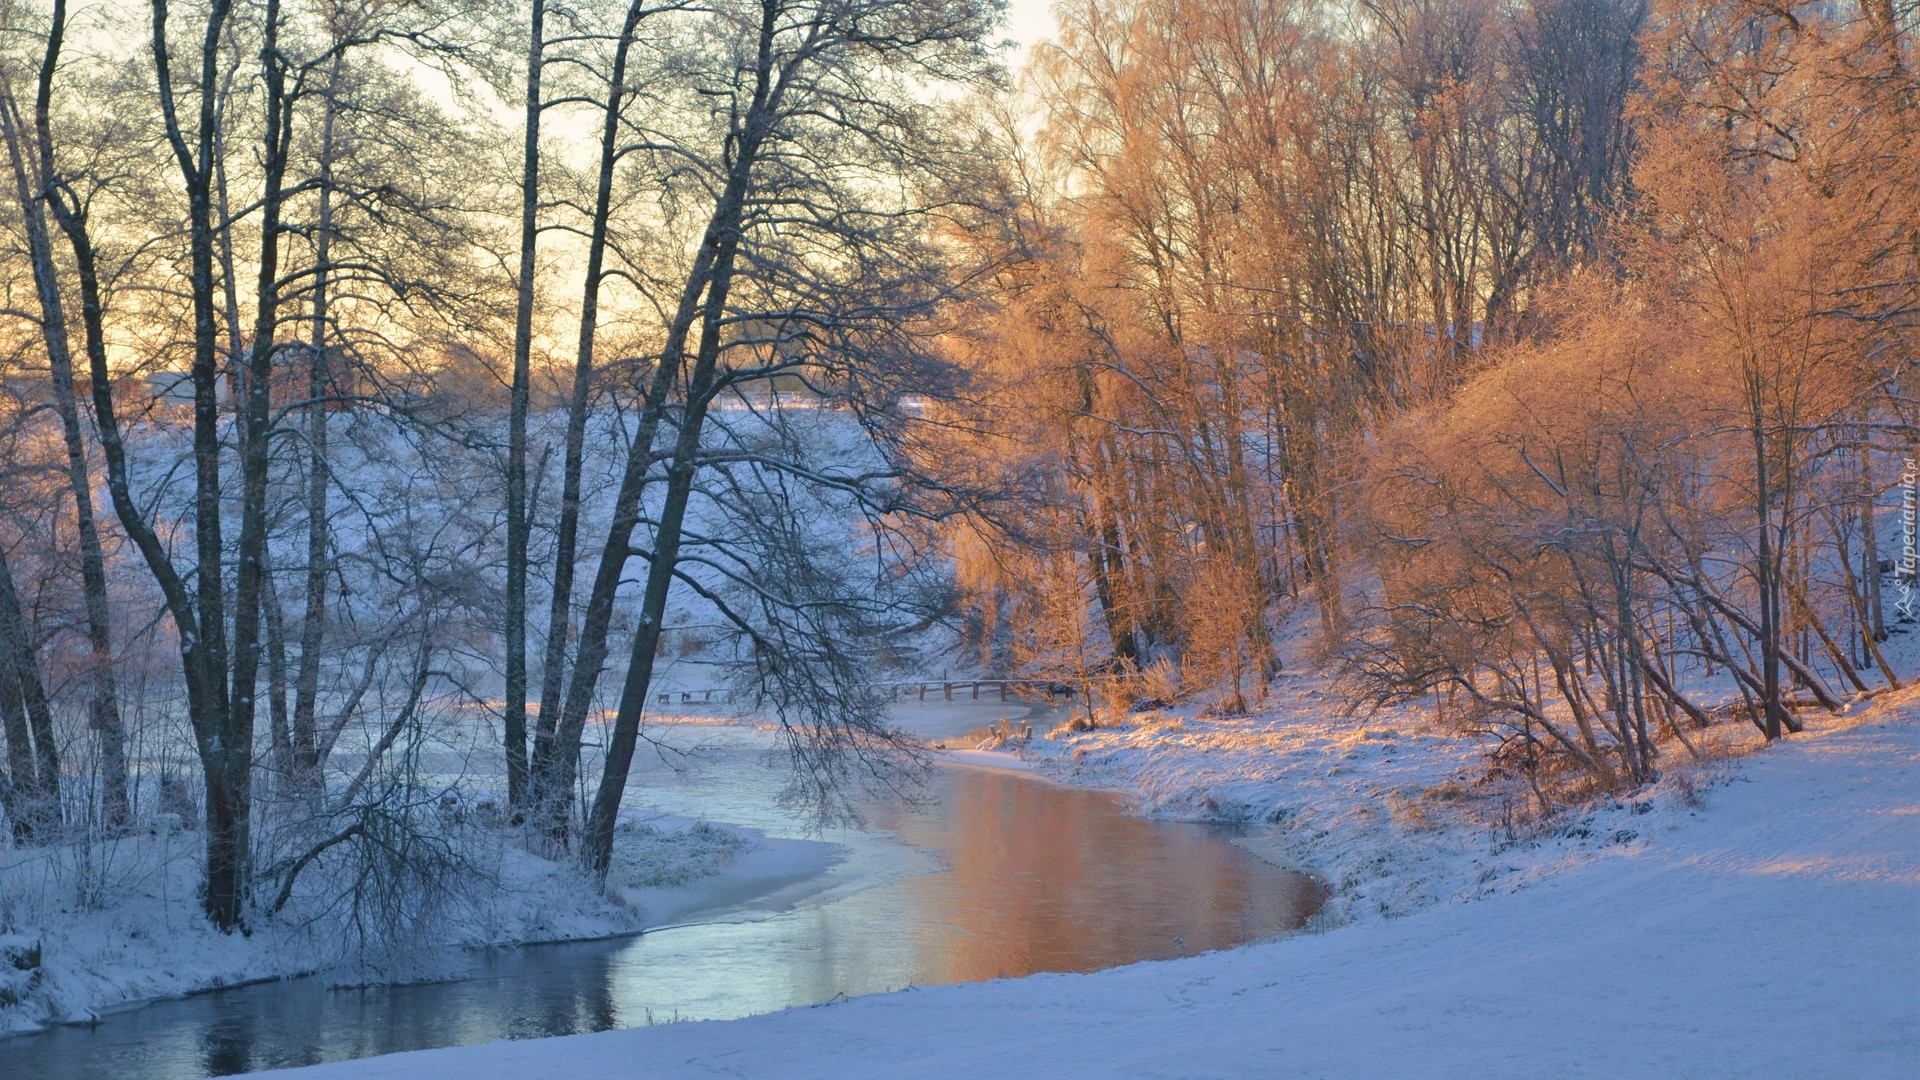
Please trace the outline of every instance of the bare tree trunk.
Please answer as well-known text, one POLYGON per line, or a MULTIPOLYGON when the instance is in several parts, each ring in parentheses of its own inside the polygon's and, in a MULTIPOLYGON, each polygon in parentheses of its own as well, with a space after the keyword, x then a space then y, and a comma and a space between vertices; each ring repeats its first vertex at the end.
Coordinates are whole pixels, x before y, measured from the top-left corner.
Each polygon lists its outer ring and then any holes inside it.
POLYGON ((772 39, 772 3, 762 32, 763 60, 753 109, 747 113, 728 187, 707 236, 714 253, 704 306, 699 346, 685 389, 683 412, 668 469, 667 488, 656 528, 640 615, 601 776, 582 839, 582 859, 589 869, 603 877, 610 865, 613 835, 655 663, 669 591, 675 576, 685 514, 692 490, 702 426, 713 390, 744 205, 758 150, 772 122, 767 112, 772 67, 764 58, 765 43, 772 39))
MULTIPOLYGON (((647 396, 646 409, 628 458, 621 495, 596 582, 596 591, 606 584, 604 609, 608 615, 638 511, 639 496, 652 455, 651 446, 676 375, 686 359, 686 342, 698 317, 701 335, 685 385, 678 435, 669 461, 668 486, 656 528, 642 605, 600 781, 584 831, 581 859, 590 870, 603 877, 610 864, 613 834, 651 681, 668 593, 675 575, 686 506, 691 494, 702 424, 712 394, 724 327, 723 319, 748 196, 761 147, 771 132, 785 84, 777 81, 772 50, 781 6, 774 0, 762 0, 753 97, 728 139, 732 150, 726 183, 705 231, 647 396)), ((583 666, 570 689, 565 735, 577 747, 593 685, 579 676, 598 677, 598 667, 584 669, 587 652, 583 633, 583 666)), ((555 763, 572 783, 563 745, 555 763)), ((598 657, 605 657, 604 622, 595 645, 598 657)))
MULTIPOLYGON (((140 553, 160 590, 179 636, 190 718, 205 762, 206 733, 213 731, 223 712, 221 681, 206 679, 209 651, 199 632, 199 616, 191 590, 174 565, 168 549, 133 497, 128 460, 115 406, 103 328, 103 307, 96 252, 86 217, 87 207, 66 185, 57 168, 48 112, 37 111, 35 136, 43 169, 48 177, 46 199, 73 251, 95 418, 107 467, 108 490, 120 526, 140 553)), ((190 172, 194 159, 178 137, 165 42, 166 4, 157 2, 154 11, 155 56, 172 145, 182 165, 190 172)), ((202 415, 202 400, 211 405, 214 379, 211 363, 204 362, 198 344, 194 372, 196 424, 202 415)), ((55 67, 64 37, 64 4, 56 4, 48 40, 46 69, 55 67)), ((203 73, 212 71, 212 50, 220 29, 214 25, 203 48, 203 73)), ((196 328, 211 325, 210 306, 201 320, 200 300, 211 301, 210 289, 196 294, 196 328)), ((203 121, 211 124, 212 102, 203 103, 203 121)), ((204 185, 196 207, 203 216, 206 208, 204 185)), ((203 264, 202 282, 210 278, 210 258, 203 264)), ((206 909, 218 921, 213 901, 206 909)), ((211 855, 215 840, 210 832, 208 840, 211 855)), ((213 14, 224 20, 225 8, 213 14)))
POLYGON ((263 141, 264 188, 261 201, 256 308, 242 409, 241 440, 242 502, 234 597, 230 710, 220 747, 223 759, 222 811, 232 815, 233 870, 229 888, 237 919, 243 919, 251 888, 250 825, 251 778, 265 577, 267 569, 270 400, 279 304, 279 257, 284 181, 291 141, 292 102, 287 93, 285 62, 278 49, 281 14, 280 0, 267 0, 264 13, 263 69, 265 125, 263 141))
MULTIPOLYGON (((700 347, 688 385, 685 409, 668 472, 667 489, 655 533, 642 605, 599 786, 582 837, 582 858, 589 869, 603 877, 610 864, 613 832, 638 736, 662 630, 667 598, 675 575, 686 509, 691 495, 702 426, 720 347, 719 335, 730 273, 717 273, 710 288, 700 347)), ((717 264, 725 269, 732 259, 734 240, 730 229, 717 264)))
MULTIPOLYGON (((1780 620, 1780 554, 1774 534, 1770 504, 1774 492, 1770 477, 1770 463, 1758 386, 1748 389, 1752 397, 1750 418, 1755 470, 1755 507, 1758 524, 1758 550, 1754 573, 1759 602, 1758 636, 1761 653, 1761 707, 1764 714, 1758 718, 1763 735, 1770 743, 1782 737, 1784 708, 1780 676, 1782 643, 1780 620)), ((1758 376, 1750 373, 1748 379, 1755 380, 1758 376)))
POLYGON ((268 669, 269 747, 270 766, 276 778, 276 793, 283 792, 286 781, 292 774, 292 754, 288 722, 287 681, 288 664, 285 613, 275 578, 269 550, 269 563, 263 579, 263 598, 266 652, 268 669))
POLYGON ((648 388, 628 454, 583 620, 564 708, 538 781, 540 800, 537 812, 543 827, 554 833, 564 829, 567 801, 575 779, 586 720, 609 652, 609 636, 614 606, 639 517, 649 469, 654 459, 653 444, 657 437, 679 367, 684 363, 686 338, 699 312, 699 300, 712 271, 718 220, 708 227, 707 240, 696 255, 660 360, 648 388))
POLYGON ((332 64, 323 108, 320 171, 308 388, 307 558, 303 612, 291 736, 295 771, 305 790, 316 790, 320 763, 316 724, 320 660, 325 636, 331 542, 328 517, 331 479, 328 443, 328 401, 333 381, 327 352, 330 260, 333 224, 333 174, 338 87, 341 64, 337 55, 332 64))
POLYGON ((552 807, 563 793, 542 791, 543 780, 555 776, 551 758, 564 707, 563 695, 577 549, 586 422, 591 394, 600 291, 605 277, 604 269, 622 105, 626 97, 626 73, 630 51, 639 22, 645 13, 644 0, 632 0, 613 57, 604 117, 595 203, 590 227, 586 275, 581 305, 576 364, 571 393, 565 441, 561 503, 557 527, 553 580, 532 771, 533 802, 541 807, 552 807))
POLYGON ((527 563, 531 526, 527 496, 527 428, 530 391, 530 360, 538 230, 541 100, 544 40, 545 0, 532 0, 527 61, 520 250, 506 476, 507 527, 505 629, 506 659, 504 721, 509 804, 517 808, 526 805, 528 789, 526 628, 527 614, 527 563))
POLYGON ((12 838, 17 847, 35 842, 40 802, 32 736, 25 709, 24 696, 11 664, 0 660, 0 727, 4 728, 9 775, 0 784, 0 806, 9 818, 12 838))
POLYGON ((1860 487, 1859 518, 1861 525, 1863 546, 1860 585, 1861 611, 1864 633, 1868 638, 1867 647, 1878 657, 1877 643, 1886 641, 1888 636, 1885 626, 1879 560, 1874 486, 1872 482, 1868 449, 1863 445, 1857 452, 1860 487))
POLYGON ((553 832, 564 828, 566 803, 575 779, 586 720, 609 653, 609 636, 614 606, 627 559, 632 555, 631 536, 639 521, 642 499, 654 457, 653 447, 686 356, 687 340, 701 312, 701 298, 717 271, 723 233, 737 225, 737 209, 729 191, 708 224, 682 292, 657 365, 644 396, 581 627, 577 652, 563 711, 539 782, 542 799, 538 812, 542 825, 553 832))
MULTIPOLYGON (((10 92, 0 102, 0 116, 19 195, 42 318, 42 335, 46 344, 57 410, 61 419, 67 459, 67 481, 74 498, 90 653, 89 722, 97 740, 102 788, 102 821, 111 830, 126 825, 130 811, 124 730, 118 708, 103 551, 94 510, 85 438, 75 398, 72 357, 64 306, 59 291, 43 204, 50 181, 48 163, 35 158, 30 169, 23 122, 10 92)), ((36 100, 36 120, 47 114, 58 44, 56 40, 41 64, 36 100)), ((64 25, 64 2, 60 0, 53 15, 56 26, 64 25)))
MULTIPOLYGON (((32 835, 40 838, 60 825, 61 765, 49 702, 37 667, 35 634, 15 590, 11 569, 4 550, 0 550, 0 682, 5 683, 14 701, 0 701, 0 708, 8 711, 10 749, 20 743, 11 725, 21 722, 14 718, 24 713, 24 726, 31 743, 30 796, 15 802, 32 835)), ((15 787, 20 785, 22 760, 13 761, 15 787)))
MULTIPOLYGON (((169 0, 151 0, 154 61, 166 133, 188 195, 189 279, 193 310, 193 389, 194 530, 197 560, 192 600, 157 536, 140 545, 166 592, 180 594, 169 599, 180 636, 189 703, 207 794, 205 909, 211 921, 225 931, 242 925, 251 876, 248 783, 251 766, 251 731, 236 730, 228 685, 227 619, 220 481, 220 432, 214 266, 215 229, 211 193, 217 126, 217 65, 232 0, 214 0, 206 14, 200 46, 194 142, 190 145, 177 112, 167 31, 169 0)), ((97 412, 104 427, 111 422, 110 377, 102 352, 92 354, 97 412)), ((127 519, 141 517, 126 487, 125 460, 122 450, 114 500, 124 528, 135 531, 127 519)))

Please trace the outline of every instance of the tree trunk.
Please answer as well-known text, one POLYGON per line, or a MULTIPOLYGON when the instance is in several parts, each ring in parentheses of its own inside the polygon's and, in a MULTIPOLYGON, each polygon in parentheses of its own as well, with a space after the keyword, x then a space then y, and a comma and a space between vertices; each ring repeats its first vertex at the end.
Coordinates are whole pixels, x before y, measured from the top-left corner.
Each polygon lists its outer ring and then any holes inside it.
POLYGON ((719 345, 720 321, 729 275, 715 275, 701 349, 688 388, 686 405, 669 470, 667 490, 655 534, 640 616, 630 652, 628 666, 599 785, 581 842, 583 862, 597 875, 604 876, 610 864, 613 833, 650 685, 668 597, 677 565, 685 513, 694 480, 706 395, 710 392, 719 345))
POLYGON ((5 710, 10 749, 31 742, 30 762, 16 758, 11 763, 15 788, 20 788, 23 775, 31 778, 28 796, 15 798, 17 821, 24 821, 33 837, 42 838, 60 825, 61 765, 49 702, 37 667, 35 634, 15 590, 11 569, 4 550, 0 550, 0 683, 5 683, 7 700, 0 700, 0 710, 5 710), (23 725, 27 739, 20 739, 13 726, 23 725))
POLYGON ((1885 627, 1875 508, 1875 490, 1872 481, 1868 449, 1864 445, 1856 452, 1861 490, 1858 510, 1863 542, 1860 590, 1863 631, 1869 639, 1866 646, 1877 655, 1877 644, 1889 638, 1885 627))
POLYGON ((581 308, 576 360, 565 438, 561 503, 557 527, 552 590, 532 772, 533 802, 549 811, 543 815, 549 828, 555 826, 551 809, 564 804, 565 791, 549 791, 545 782, 556 775, 551 757, 555 749, 554 737, 565 709, 563 695, 577 547, 586 423, 592 384, 599 295, 603 281, 620 116, 626 90, 626 70, 634 35, 645 10, 642 0, 635 0, 629 7, 615 53, 604 115, 595 204, 589 231, 589 248, 581 308))
POLYGON ((307 557, 303 610, 291 736, 295 773, 304 790, 317 792, 320 759, 316 720, 320 660, 325 636, 330 560, 329 500, 331 480, 328 444, 328 403, 333 381, 327 352, 330 261, 333 223, 333 163, 340 60, 336 57, 332 64, 323 108, 312 322, 310 340, 307 419, 308 467, 306 502, 307 525, 307 557))
MULTIPOLYGON (((72 357, 65 311, 58 285, 43 205, 50 181, 47 162, 36 159, 29 168, 22 121, 11 93, 0 95, 0 117, 19 196, 42 319, 42 336, 47 347, 56 407, 61 419, 66 452, 67 481, 74 498, 90 652, 89 722, 97 742, 102 790, 102 821, 111 831, 126 825, 130 811, 128 772, 125 755, 125 737, 117 699, 103 551, 94 510, 84 433, 75 398, 72 357)), ((48 113, 55 52, 50 52, 41 66, 36 101, 36 120, 48 113)), ((55 21, 64 21, 64 5, 56 7, 55 21)))
POLYGON ((509 805, 523 807, 528 795, 526 626, 527 616, 527 561, 531 527, 527 497, 527 430, 530 389, 530 361, 538 228, 541 101, 543 64, 545 0, 532 0, 527 61, 519 268, 510 405, 506 493, 507 507, 505 629, 506 658, 504 720, 509 805))
POLYGON ((275 577, 270 548, 266 552, 267 564, 262 581, 262 596, 268 691, 269 741, 269 766, 276 796, 284 794, 293 773, 291 742, 288 725, 287 680, 288 663, 285 614, 275 577))
POLYGON ((1773 494, 1763 418, 1758 399, 1758 389, 1754 387, 1751 417, 1755 472, 1755 507, 1758 526, 1758 550, 1754 573, 1759 602, 1758 636, 1761 653, 1761 730, 1768 743, 1782 738, 1784 708, 1780 678, 1782 638, 1779 597, 1780 593, 1779 569, 1770 503, 1773 494))
POLYGON ((37 781, 31 732, 24 707, 24 698, 11 664, 0 662, 0 727, 4 728, 9 773, 0 785, 0 805, 10 821, 12 840, 17 847, 33 843, 36 838, 35 824, 39 817, 40 795, 37 781))
MULTIPOLYGON (((212 212, 211 185, 218 128, 217 66, 232 0, 214 0, 206 15, 200 47, 194 141, 190 145, 178 117, 167 33, 169 0, 151 0, 154 61, 164 124, 188 197, 189 282, 193 311, 193 406, 194 526, 197 561, 192 599, 157 537, 135 538, 167 593, 178 629, 192 721, 207 792, 205 911, 216 927, 227 931, 242 926, 251 874, 247 787, 251 762, 251 731, 236 728, 228 685, 227 617, 220 477, 221 434, 214 269, 215 225, 212 212)), ((104 428, 111 423, 110 377, 103 353, 90 344, 97 413, 104 428)), ((127 489, 124 449, 119 450, 119 477, 110 477, 122 526, 134 530, 128 519, 141 517, 127 489)), ((251 685, 235 680, 250 697, 251 685)), ((97 277, 92 301, 97 316, 97 277)))
MULTIPOLYGON (((626 475, 636 499, 651 456, 651 446, 675 373, 683 362, 694 310, 700 311, 700 341, 684 391, 684 411, 669 466, 668 486, 654 539, 640 616, 600 780, 583 836, 582 859, 590 870, 603 878, 610 864, 613 834, 650 685, 666 602, 675 573, 685 511, 694 480, 701 428, 714 386, 727 300, 747 202, 760 148, 771 131, 785 84, 776 82, 772 51, 780 5, 763 0, 754 90, 750 105, 729 139, 733 151, 726 184, 707 227, 649 393, 649 410, 629 456, 626 475)), ((599 575, 617 587, 619 568, 607 559, 618 547, 623 564, 632 522, 616 522, 599 575)), ((577 677, 566 720, 571 726, 576 703, 583 724, 585 700, 577 677)))

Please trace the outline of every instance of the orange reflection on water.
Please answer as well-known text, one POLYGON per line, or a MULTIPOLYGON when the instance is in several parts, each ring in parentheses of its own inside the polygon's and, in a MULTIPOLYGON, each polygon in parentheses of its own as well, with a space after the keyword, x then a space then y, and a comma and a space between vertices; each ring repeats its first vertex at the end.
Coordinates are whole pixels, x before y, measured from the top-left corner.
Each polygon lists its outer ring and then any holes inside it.
POLYGON ((1213 829, 1148 821, 1119 812, 1114 794, 1055 787, 997 773, 967 776, 927 811, 880 808, 872 824, 896 831, 905 841, 941 853, 951 870, 912 879, 905 885, 924 922, 917 939, 915 982, 925 985, 1019 976, 1040 972, 1083 971, 1222 948, 1301 926, 1317 904, 1317 887, 1310 878, 1252 860, 1213 829))

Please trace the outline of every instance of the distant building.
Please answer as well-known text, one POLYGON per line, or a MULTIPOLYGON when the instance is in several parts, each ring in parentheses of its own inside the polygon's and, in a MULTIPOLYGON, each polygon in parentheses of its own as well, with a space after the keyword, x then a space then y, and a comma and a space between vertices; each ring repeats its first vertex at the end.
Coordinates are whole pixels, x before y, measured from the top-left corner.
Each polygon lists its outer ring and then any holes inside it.
MULTIPOLYGON (((27 406, 50 405, 55 401, 54 387, 50 370, 42 369, 9 372, 4 378, 0 378, 0 391, 13 400, 27 406)), ((141 381, 134 375, 124 375, 113 378, 111 388, 117 400, 140 391, 141 381)), ((78 373, 74 379, 74 394, 83 404, 91 397, 93 385, 91 378, 78 373)))
MULTIPOLYGON (((191 406, 194 400, 194 388, 189 371, 163 370, 149 373, 145 376, 147 395, 158 404, 191 406)), ((224 390, 222 386, 220 395, 224 398, 224 390)))
MULTIPOLYGON (((311 380, 313 368, 314 348, 307 342, 292 342, 276 347, 273 356, 273 375, 269 385, 271 408, 276 411, 296 403, 305 403, 313 397, 311 380)), ((330 412, 352 411, 359 403, 361 391, 359 366, 347 352, 338 346, 329 346, 325 352, 325 372, 327 383, 323 396, 325 409, 330 412)))
MULTIPOLYGON (((269 408, 274 412, 303 404, 311 398, 312 347, 303 341, 276 345, 273 356, 273 372, 269 385, 269 408)), ((356 407, 360 391, 359 367, 341 349, 334 347, 327 349, 328 388, 324 396, 326 410, 333 412, 349 411, 356 407)), ((148 373, 145 378, 145 393, 156 403, 179 406, 191 406, 196 398, 191 372, 183 370, 169 369, 148 373)), ((224 406, 234 400, 239 388, 242 362, 228 365, 215 385, 216 401, 224 406)))

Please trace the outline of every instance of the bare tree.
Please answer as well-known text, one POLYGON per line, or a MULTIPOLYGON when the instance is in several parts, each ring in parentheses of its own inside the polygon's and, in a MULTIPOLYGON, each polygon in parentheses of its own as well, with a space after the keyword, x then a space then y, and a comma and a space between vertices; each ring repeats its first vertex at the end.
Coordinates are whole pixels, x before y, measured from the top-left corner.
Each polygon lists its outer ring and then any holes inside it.
MULTIPOLYGON (((925 259, 914 240, 926 213, 917 202, 885 209, 863 204, 856 188, 839 186, 833 170, 864 153, 908 174, 935 169, 934 148, 902 99, 888 97, 890 72, 916 70, 931 78, 976 81, 989 70, 978 47, 990 15, 974 4, 909 5, 890 1, 804 6, 764 0, 714 13, 722 44, 706 55, 692 55, 692 100, 719 100, 713 142, 677 147, 671 152, 699 164, 694 176, 712 201, 641 401, 580 636, 580 643, 547 769, 537 781, 548 804, 570 788, 593 693, 606 662, 614 600, 628 555, 645 554, 649 566, 598 791, 586 825, 583 855, 590 868, 606 871, 615 823, 648 696, 670 589, 691 579, 682 564, 690 508, 708 451, 702 435, 717 397, 735 387, 820 367, 829 341, 852 362, 886 336, 900 344, 902 330, 937 294, 931 268, 902 258, 925 259), (806 242, 837 246, 862 276, 849 280, 827 275, 797 256, 806 242), (631 536, 640 522, 650 469, 664 465, 664 490, 648 517, 653 541, 636 551, 631 536), (825 218, 810 215, 800 193, 809 191, 818 206, 840 208, 825 218)), ((856 394, 873 389, 872 374, 857 369, 835 374, 856 394)))
MULTIPOLYGON (((65 309, 58 283, 44 206, 51 175, 19 109, 9 72, 0 88, 0 134, 6 140, 26 232, 57 412, 60 416, 66 454, 66 474, 73 500, 81 563, 89 646, 92 654, 89 720, 98 742, 102 783, 102 817, 110 828, 123 827, 129 816, 129 785, 124 732, 115 685, 112 634, 103 548, 94 509, 88 452, 75 392, 74 368, 65 309)), ((35 82, 34 131, 45 130, 66 16, 64 0, 55 0, 48 42, 35 82)))
POLYGON ((554 828, 560 793, 551 782, 556 777, 555 736, 562 724, 582 502, 582 484, 587 426, 594 394, 596 338, 600 327, 600 298, 610 276, 608 265, 609 233, 614 206, 616 166, 635 149, 622 138, 631 129, 623 113, 636 94, 629 77, 630 59, 642 21, 664 9, 631 0, 616 34, 613 56, 607 74, 593 202, 586 230, 587 247, 575 362, 565 428, 560 502, 555 530, 553 571, 539 713, 532 762, 533 773, 543 778, 541 810, 548 828, 554 828))
POLYGON ((503 713, 510 802, 517 807, 527 800, 527 554, 531 531, 527 494, 527 430, 540 205, 541 121, 546 104, 542 96, 547 8, 544 0, 530 0, 526 54, 520 228, 506 474, 506 601, 505 605, 506 697, 503 713))
POLYGON ((56 831, 61 823, 61 760, 48 695, 37 664, 38 642, 34 629, 20 601, 6 554, 0 549, 0 723, 4 723, 8 747, 7 810, 13 821, 16 840, 38 840, 56 831))

